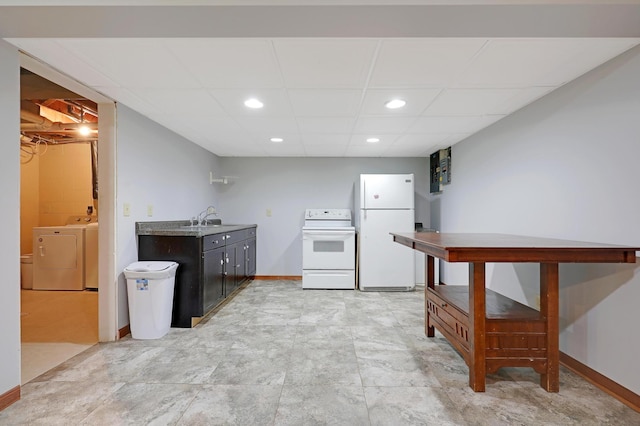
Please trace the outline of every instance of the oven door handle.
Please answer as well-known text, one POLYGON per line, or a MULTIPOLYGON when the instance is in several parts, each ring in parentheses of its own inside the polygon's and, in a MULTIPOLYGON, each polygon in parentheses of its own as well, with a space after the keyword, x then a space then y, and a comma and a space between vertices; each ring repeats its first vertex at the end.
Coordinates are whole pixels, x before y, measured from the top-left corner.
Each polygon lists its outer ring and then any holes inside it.
POLYGON ((344 240, 356 235, 353 231, 303 231, 303 239, 323 240, 340 238, 344 240))

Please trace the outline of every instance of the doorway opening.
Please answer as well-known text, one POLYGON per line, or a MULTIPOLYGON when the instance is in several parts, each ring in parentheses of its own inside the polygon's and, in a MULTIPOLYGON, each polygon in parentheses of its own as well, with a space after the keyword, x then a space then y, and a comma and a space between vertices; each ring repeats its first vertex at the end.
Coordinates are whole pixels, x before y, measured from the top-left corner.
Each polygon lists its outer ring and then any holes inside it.
POLYGON ((23 384, 97 343, 99 338, 98 298, 99 294, 98 253, 98 104, 54 83, 25 68, 21 68, 20 138, 21 188, 20 217, 21 253, 21 312, 22 380, 23 384))

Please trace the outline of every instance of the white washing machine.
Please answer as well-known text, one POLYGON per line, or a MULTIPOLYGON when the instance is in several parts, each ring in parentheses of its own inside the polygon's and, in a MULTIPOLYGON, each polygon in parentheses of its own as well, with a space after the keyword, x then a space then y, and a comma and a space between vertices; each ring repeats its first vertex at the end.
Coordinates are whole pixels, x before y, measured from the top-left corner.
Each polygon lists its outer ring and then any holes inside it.
POLYGON ((98 222, 87 224, 85 232, 85 288, 98 290, 98 222))
POLYGON ((70 216, 67 220, 67 226, 72 227, 79 227, 84 229, 84 250, 83 254, 84 264, 84 286, 88 289, 98 289, 98 226, 97 217, 93 216, 70 216))
POLYGON ((33 290, 84 290, 85 286, 84 250, 85 234, 85 227, 77 226, 55 226, 51 227, 33 227, 33 290))

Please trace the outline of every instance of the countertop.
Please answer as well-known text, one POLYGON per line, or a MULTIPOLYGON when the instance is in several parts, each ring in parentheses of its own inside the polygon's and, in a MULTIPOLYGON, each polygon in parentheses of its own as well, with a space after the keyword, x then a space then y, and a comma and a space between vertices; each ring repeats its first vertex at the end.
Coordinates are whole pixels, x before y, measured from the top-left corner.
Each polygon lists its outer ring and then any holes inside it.
POLYGON ((203 226, 191 226, 188 219, 183 221, 166 221, 144 222, 136 222, 136 235, 154 235, 177 236, 182 236, 203 237, 203 236, 229 232, 255 227, 258 225, 254 224, 219 224, 203 226))

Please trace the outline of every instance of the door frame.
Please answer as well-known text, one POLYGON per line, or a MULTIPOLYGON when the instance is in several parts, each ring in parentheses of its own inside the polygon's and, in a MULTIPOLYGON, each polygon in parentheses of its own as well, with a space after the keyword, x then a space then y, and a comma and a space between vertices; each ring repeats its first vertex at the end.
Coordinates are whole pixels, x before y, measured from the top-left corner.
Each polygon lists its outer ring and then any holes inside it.
POLYGON ((20 56, 20 66, 97 103, 99 119, 98 124, 98 181, 100 185, 99 212, 100 220, 99 232, 98 297, 98 338, 100 342, 114 341, 118 339, 117 316, 117 295, 116 252, 116 222, 115 208, 116 178, 116 105, 115 101, 91 89, 74 79, 55 70, 49 66, 21 51, 20 56))

